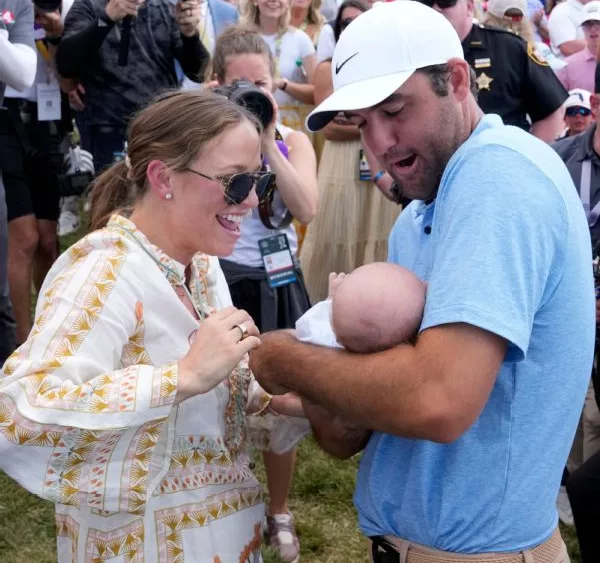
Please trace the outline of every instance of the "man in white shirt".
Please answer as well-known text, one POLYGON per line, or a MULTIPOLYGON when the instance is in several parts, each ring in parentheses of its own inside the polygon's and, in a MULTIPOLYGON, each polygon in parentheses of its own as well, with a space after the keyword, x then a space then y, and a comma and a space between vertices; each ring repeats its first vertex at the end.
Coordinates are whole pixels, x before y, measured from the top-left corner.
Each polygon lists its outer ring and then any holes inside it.
POLYGON ((585 41, 583 31, 580 25, 584 15, 584 6, 590 0, 565 0, 554 8, 550 15, 548 25, 552 47, 556 53, 566 57, 575 53, 581 50, 585 47, 585 41))

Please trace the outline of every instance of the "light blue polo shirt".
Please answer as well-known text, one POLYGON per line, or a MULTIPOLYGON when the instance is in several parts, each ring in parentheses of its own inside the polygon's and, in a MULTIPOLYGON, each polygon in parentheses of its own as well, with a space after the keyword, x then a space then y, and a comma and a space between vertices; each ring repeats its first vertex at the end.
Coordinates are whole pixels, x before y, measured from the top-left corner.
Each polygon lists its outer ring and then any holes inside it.
POLYGON ((578 422, 591 371, 595 329, 594 296, 589 232, 582 206, 566 167, 549 146, 517 128, 504 126, 498 116, 486 115, 447 165, 435 203, 413 202, 398 218, 390 237, 389 261, 401 264, 429 282, 422 329, 449 323, 468 323, 504 337, 510 345, 488 402, 480 416, 465 434, 450 445, 374 433, 362 458, 355 497, 361 528, 366 535, 394 535, 441 550, 464 553, 515 551, 531 547, 547 539, 557 524, 555 503, 562 472, 578 422))

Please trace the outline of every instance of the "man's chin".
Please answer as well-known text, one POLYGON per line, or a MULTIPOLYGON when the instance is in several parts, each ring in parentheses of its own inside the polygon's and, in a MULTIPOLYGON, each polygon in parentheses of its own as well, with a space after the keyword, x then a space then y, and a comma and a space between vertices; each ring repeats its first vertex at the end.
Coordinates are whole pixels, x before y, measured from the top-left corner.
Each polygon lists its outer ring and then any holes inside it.
POLYGON ((394 181, 390 189, 391 194, 397 204, 404 204, 408 200, 420 200, 429 201, 434 199, 437 193, 437 185, 434 189, 429 189, 423 186, 415 187, 417 186, 408 186, 400 181, 392 175, 394 181))

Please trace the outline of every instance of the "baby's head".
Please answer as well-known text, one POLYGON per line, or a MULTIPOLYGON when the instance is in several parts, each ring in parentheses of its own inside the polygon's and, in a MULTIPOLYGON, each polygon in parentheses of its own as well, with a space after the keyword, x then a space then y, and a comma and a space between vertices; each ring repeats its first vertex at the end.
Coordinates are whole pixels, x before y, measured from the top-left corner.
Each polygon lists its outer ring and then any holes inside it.
POLYGON ((332 326, 339 343, 351 351, 362 353, 380 351, 407 341, 414 337, 421 323, 425 301, 426 284, 410 271, 397 265, 388 263, 373 263, 358 268, 348 275, 330 279, 330 296, 332 300, 332 326))

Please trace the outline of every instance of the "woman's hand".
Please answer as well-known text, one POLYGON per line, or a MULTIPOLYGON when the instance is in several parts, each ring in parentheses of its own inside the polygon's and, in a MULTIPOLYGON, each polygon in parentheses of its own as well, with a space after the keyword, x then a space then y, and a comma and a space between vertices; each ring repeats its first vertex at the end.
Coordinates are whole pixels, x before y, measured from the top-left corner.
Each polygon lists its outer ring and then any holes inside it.
POLYGON ((260 345, 259 331, 249 314, 232 306, 217 312, 204 320, 201 324, 195 336, 188 352, 179 362, 178 390, 175 402, 178 403, 195 395, 208 392, 228 377, 246 353, 260 345), (247 329, 248 336, 242 340, 242 332, 237 326, 247 329))
POLYGON ((276 130, 278 122, 278 105, 272 93, 267 90, 263 89, 263 92, 269 99, 273 108, 273 116, 269 124, 262 133, 262 151, 264 155, 268 157, 270 153, 275 150, 279 150, 275 141, 276 130))

